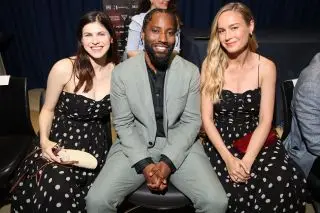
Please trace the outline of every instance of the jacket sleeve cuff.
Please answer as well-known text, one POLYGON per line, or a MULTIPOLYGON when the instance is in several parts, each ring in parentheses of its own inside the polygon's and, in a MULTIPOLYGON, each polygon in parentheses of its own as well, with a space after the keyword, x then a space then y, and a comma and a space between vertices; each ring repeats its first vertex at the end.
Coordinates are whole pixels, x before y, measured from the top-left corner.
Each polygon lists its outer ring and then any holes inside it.
POLYGON ((135 164, 133 165, 133 169, 134 167, 137 173, 138 174, 142 174, 145 167, 149 165, 150 164, 154 163, 152 159, 150 158, 152 157, 148 157, 148 158, 143 159, 139 161, 135 164))
POLYGON ((171 170, 171 173, 174 173, 176 170, 176 168, 173 163, 166 155, 162 154, 161 155, 160 161, 161 161, 167 164, 171 170))

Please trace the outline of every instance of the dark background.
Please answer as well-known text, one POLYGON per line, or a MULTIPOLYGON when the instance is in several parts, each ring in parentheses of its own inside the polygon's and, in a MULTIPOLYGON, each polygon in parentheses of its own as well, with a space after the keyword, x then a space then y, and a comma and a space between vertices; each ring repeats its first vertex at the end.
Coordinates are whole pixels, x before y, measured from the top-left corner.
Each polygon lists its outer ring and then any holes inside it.
MULTIPOLYGON (((16 76, 24 76, 28 77, 28 88, 45 87, 47 76, 52 65, 59 59, 72 55, 75 51, 76 46, 75 31, 80 17, 89 10, 102 10, 102 0, 0 0, 0 31, 9 41, 1 44, 0 48, 6 69, 8 74, 16 76)), ((320 5, 320 0, 268 0, 262 1, 252 0, 242 1, 251 8, 256 18, 256 28, 260 30, 271 30, 284 29, 294 33, 296 32, 302 35, 306 31, 318 30, 320 26, 320 15, 319 11, 320 5)), ((218 0, 180 0, 178 4, 179 11, 185 28, 193 28, 209 30, 213 18, 218 9, 228 1, 218 0)))

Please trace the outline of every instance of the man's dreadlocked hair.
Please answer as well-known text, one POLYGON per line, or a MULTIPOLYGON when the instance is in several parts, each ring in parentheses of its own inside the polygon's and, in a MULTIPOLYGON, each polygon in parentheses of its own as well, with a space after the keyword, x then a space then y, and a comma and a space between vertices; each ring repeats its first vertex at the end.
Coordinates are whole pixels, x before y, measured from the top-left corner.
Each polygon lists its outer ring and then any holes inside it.
POLYGON ((144 32, 146 28, 146 27, 148 24, 152 19, 153 14, 158 13, 164 13, 170 15, 174 21, 175 32, 176 31, 177 31, 178 26, 178 22, 176 17, 177 17, 175 13, 172 11, 165 9, 161 9, 157 8, 152 10, 148 13, 147 13, 144 19, 142 27, 142 31, 144 32))

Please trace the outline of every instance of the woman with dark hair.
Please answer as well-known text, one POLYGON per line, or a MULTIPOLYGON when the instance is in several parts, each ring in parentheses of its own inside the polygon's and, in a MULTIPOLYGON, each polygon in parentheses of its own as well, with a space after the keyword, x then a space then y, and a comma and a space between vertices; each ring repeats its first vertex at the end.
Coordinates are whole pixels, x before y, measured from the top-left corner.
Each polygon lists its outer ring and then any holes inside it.
MULTIPOLYGON (((142 40, 141 37, 142 26, 144 18, 149 11, 156 8, 163 9, 167 9, 175 12, 176 10, 176 0, 141 0, 139 4, 138 13, 138 14, 132 17, 132 20, 129 26, 127 44, 126 48, 126 52, 128 57, 132 57, 136 55, 140 52, 144 50, 144 45, 142 40)), ((174 51, 177 55, 180 51, 180 31, 179 29, 176 35, 176 41, 174 49, 174 51)), ((178 15, 177 18, 179 20, 178 15)))
POLYGON ((86 212, 84 199, 90 187, 103 165, 109 148, 111 144, 110 114, 111 108, 109 96, 112 70, 118 62, 116 36, 109 18, 105 13, 93 11, 88 13, 81 18, 77 33, 78 41, 78 50, 76 56, 60 60, 53 66, 48 78, 45 102, 41 110, 39 118, 40 136, 36 141, 34 151, 30 154, 17 171, 17 180, 13 190, 11 212, 86 212), (82 162, 86 159, 78 158, 79 162, 71 161, 72 156, 68 156, 70 150, 80 153, 91 154, 97 161, 97 165, 90 169, 82 162))

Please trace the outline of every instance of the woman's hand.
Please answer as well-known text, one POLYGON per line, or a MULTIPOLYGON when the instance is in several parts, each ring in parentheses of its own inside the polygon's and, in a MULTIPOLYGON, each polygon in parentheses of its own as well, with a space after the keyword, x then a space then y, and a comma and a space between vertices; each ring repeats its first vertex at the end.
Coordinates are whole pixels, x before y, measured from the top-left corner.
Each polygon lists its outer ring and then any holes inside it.
POLYGON ((244 162, 238 158, 232 156, 228 158, 228 159, 226 162, 227 169, 230 177, 232 180, 233 181, 238 183, 239 182, 246 182, 250 177, 250 170, 249 170, 244 162))
POLYGON ((246 167, 249 174, 251 173, 251 168, 253 164, 254 160, 255 159, 250 159, 249 156, 248 158, 246 154, 241 160, 246 167))
POLYGON ((55 162, 61 163, 60 157, 55 155, 53 152, 53 148, 58 144, 52 141, 48 140, 44 142, 41 142, 42 156, 45 159, 52 162, 54 161, 55 162))

